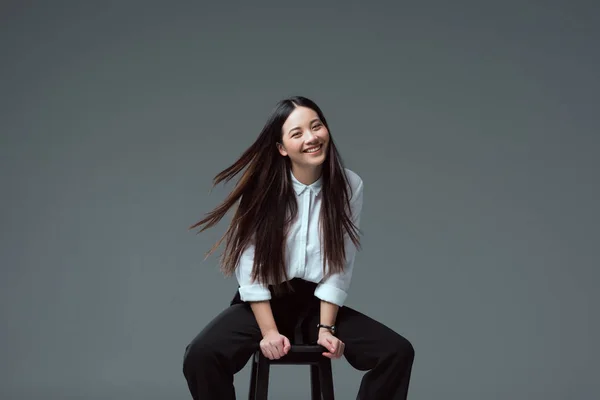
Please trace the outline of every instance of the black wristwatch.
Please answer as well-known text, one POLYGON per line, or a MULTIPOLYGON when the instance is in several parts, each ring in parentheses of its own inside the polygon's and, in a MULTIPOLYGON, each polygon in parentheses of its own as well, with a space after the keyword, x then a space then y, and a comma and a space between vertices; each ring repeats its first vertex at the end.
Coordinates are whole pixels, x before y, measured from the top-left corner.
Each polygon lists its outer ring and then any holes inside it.
POLYGON ((318 323, 317 326, 318 330, 320 328, 324 328, 330 330, 335 336, 336 330, 335 324, 331 326, 318 323))

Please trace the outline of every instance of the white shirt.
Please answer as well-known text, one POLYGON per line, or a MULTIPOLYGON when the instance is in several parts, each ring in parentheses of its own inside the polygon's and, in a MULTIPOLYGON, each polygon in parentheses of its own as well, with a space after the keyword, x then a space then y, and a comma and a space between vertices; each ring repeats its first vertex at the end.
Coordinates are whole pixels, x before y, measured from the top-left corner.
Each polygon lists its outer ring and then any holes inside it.
MULTIPOLYGON (((341 307, 345 302, 350 285, 356 252, 357 248, 346 233, 345 242, 346 261, 344 272, 334 274, 324 280, 323 265, 318 226, 322 201, 321 189, 322 185, 322 177, 310 185, 305 185, 300 182, 291 174, 294 189, 298 205, 298 215, 291 225, 286 241, 286 257, 285 262, 288 279, 298 278, 318 284, 314 293, 317 298, 337 305, 341 307)), ((262 301, 271 299, 271 293, 266 285, 252 281, 251 274, 253 265, 254 245, 249 245, 242 254, 236 272, 241 300, 246 301, 262 301)), ((359 227, 363 201, 363 181, 358 175, 349 169, 345 169, 350 188, 352 219, 355 225, 359 227)))

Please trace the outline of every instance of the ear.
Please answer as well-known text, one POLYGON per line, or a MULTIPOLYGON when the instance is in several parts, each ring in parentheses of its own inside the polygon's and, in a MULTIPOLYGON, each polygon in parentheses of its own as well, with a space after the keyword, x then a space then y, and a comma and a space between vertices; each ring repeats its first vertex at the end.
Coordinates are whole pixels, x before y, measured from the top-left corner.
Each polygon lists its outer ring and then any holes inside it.
POLYGON ((282 156, 287 156, 288 154, 283 145, 284 144, 282 144, 278 142, 276 145, 277 145, 277 148, 282 156))

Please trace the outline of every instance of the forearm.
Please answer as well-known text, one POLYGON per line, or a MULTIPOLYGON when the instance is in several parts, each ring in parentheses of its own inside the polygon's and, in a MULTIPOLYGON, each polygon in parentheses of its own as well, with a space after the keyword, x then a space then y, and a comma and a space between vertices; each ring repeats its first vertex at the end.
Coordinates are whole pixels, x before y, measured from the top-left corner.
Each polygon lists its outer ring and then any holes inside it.
POLYGON ((278 332, 278 331, 271 308, 270 301, 258 301, 256 302, 250 302, 250 305, 259 326, 261 333, 263 337, 270 332, 278 332))
MULTIPOLYGON (((339 307, 335 304, 325 301, 320 301, 320 324, 331 326, 335 325, 336 320, 339 307)), ((327 330, 324 328, 320 328, 320 330, 327 330)))

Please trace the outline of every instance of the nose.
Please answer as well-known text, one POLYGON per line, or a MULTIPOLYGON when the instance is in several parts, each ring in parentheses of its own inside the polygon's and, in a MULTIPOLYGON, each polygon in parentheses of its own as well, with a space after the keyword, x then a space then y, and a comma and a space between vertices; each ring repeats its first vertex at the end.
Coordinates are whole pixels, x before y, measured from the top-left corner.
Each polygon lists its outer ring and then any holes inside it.
POLYGON ((308 132, 307 141, 309 143, 311 143, 317 139, 318 137, 314 132, 310 131, 308 132))

